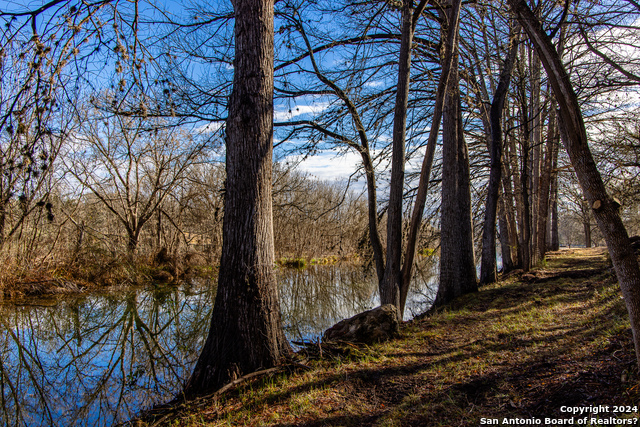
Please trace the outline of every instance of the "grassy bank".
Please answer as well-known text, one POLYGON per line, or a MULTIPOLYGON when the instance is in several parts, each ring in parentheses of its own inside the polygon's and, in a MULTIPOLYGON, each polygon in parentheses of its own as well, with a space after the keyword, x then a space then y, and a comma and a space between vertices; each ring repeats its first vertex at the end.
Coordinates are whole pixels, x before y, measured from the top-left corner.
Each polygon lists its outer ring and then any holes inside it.
POLYGON ((137 256, 133 259, 100 251, 92 251, 80 254, 68 261, 55 264, 47 264, 22 268, 7 262, 0 275, 0 298, 8 298, 35 297, 49 295, 69 294, 107 288, 154 284, 174 284, 195 278, 212 279, 217 276, 217 267, 213 267, 204 257, 193 253, 177 258, 169 256, 164 250, 152 256, 137 256))
MULTIPOLYGON (((570 419, 572 415, 560 410, 564 406, 607 405, 612 412, 614 405, 636 405, 640 403, 640 388, 626 312, 616 281, 601 249, 564 250, 549 255, 545 267, 524 275, 516 274, 475 294, 467 296, 427 318, 403 325, 400 339, 375 346, 353 349, 346 356, 304 360, 309 369, 289 370, 244 383, 220 396, 206 397, 169 408, 158 408, 146 421, 137 421, 135 425, 222 426, 231 425, 312 426, 336 425, 421 426, 478 426, 482 421, 538 417, 544 426, 544 417, 560 420, 570 419)), ((638 414, 633 412, 616 416, 635 418, 638 414)), ((607 418, 614 415, 610 412, 591 417, 607 418)))

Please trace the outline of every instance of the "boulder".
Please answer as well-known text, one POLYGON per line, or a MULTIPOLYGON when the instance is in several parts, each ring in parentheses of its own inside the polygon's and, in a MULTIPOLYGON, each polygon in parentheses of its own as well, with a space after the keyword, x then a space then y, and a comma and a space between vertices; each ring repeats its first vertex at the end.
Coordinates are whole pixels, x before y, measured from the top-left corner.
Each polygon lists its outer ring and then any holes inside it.
POLYGON ((386 341, 392 339, 398 334, 399 328, 399 322, 396 308, 393 305, 387 304, 356 315, 348 319, 343 320, 327 330, 324 334, 322 340, 323 342, 340 341, 369 344, 386 341))

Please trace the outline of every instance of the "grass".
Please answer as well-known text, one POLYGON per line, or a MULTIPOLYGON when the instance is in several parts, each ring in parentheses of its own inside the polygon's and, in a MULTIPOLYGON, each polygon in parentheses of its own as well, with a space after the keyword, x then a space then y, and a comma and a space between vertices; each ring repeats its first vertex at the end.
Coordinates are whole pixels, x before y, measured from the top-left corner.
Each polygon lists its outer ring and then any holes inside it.
MULTIPOLYGON (((640 385, 626 312, 617 283, 605 259, 604 250, 584 249, 550 253, 544 267, 523 275, 513 275, 474 294, 465 296, 427 318, 402 325, 400 339, 370 347, 363 347, 345 357, 307 361, 310 370, 281 373, 241 385, 234 390, 214 399, 203 399, 163 412, 165 420, 160 424, 186 427, 243 425, 286 426, 476 426, 488 420, 514 419, 549 418, 565 421, 573 416, 561 410, 562 406, 639 405, 640 385)), ((599 414, 604 418, 611 416, 638 417, 636 410, 626 414, 599 414)), ((153 425, 153 419, 149 418, 135 425, 153 425)))
POLYGON ((103 288, 153 284, 157 285, 174 284, 193 278, 212 280, 217 276, 217 268, 207 263, 203 257, 191 256, 189 260, 168 258, 160 263, 147 255, 137 256, 133 259, 94 248, 77 254, 73 259, 34 268, 18 268, 18 266, 5 263, 5 269, 0 272, 0 299, 8 299, 35 296, 79 293, 86 290, 103 288))
POLYGON ((277 263, 278 266, 288 268, 302 269, 306 268, 307 264, 307 260, 301 257, 297 258, 289 258, 283 257, 278 260, 277 263))
POLYGON ((338 261, 338 257, 334 255, 329 255, 331 256, 316 258, 312 258, 311 260, 311 264, 314 265, 329 265, 336 264, 338 261))
POLYGON ((417 253, 422 256, 429 256, 427 257, 434 256, 436 253, 436 249, 430 248, 420 248, 417 253))

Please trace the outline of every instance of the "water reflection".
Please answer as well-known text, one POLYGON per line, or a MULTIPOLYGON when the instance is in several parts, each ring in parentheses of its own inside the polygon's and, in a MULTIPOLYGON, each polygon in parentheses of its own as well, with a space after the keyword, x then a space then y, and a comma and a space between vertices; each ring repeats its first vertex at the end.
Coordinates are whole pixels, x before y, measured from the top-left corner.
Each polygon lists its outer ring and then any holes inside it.
POLYGON ((153 403, 172 397, 195 360, 194 348, 199 348, 206 328, 211 297, 208 291, 191 292, 175 290, 135 291, 114 295, 97 295, 61 300, 31 301, 27 306, 1 306, 0 360, 2 419, 3 425, 61 425, 106 426, 127 418, 153 403))
MULTIPOLYGON (((0 424, 10 426, 108 426, 130 418, 141 410, 174 397, 191 371, 206 336, 213 296, 210 285, 186 285, 179 288, 149 288, 44 300, 31 299, 21 304, 0 304, 0 404, 2 408, 0 424)), ((286 331, 290 339, 314 339, 335 322, 377 305, 377 295, 374 277, 359 266, 313 266, 305 270, 284 270, 279 273, 283 315, 286 331)), ((422 312, 428 303, 429 295, 426 284, 430 280, 422 280, 422 285, 409 296, 408 308, 422 312)))

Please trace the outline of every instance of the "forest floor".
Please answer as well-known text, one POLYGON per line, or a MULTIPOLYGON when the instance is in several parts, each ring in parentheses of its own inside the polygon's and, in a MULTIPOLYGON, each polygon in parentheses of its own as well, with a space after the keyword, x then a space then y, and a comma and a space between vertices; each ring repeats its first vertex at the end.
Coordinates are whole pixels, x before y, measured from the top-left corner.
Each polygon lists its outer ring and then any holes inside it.
POLYGON ((359 347, 342 356, 330 356, 305 362, 310 369, 287 371, 248 381, 221 395, 210 396, 168 407, 160 407, 132 425, 213 426, 241 425, 304 426, 473 426, 488 424, 587 425, 637 425, 639 416, 640 384, 627 315, 618 285, 603 248, 563 250, 549 254, 543 266, 525 274, 511 274, 500 282, 457 300, 452 304, 425 318, 403 324, 399 339, 369 347, 359 347), (584 412, 576 414, 567 411, 566 406, 584 412))

